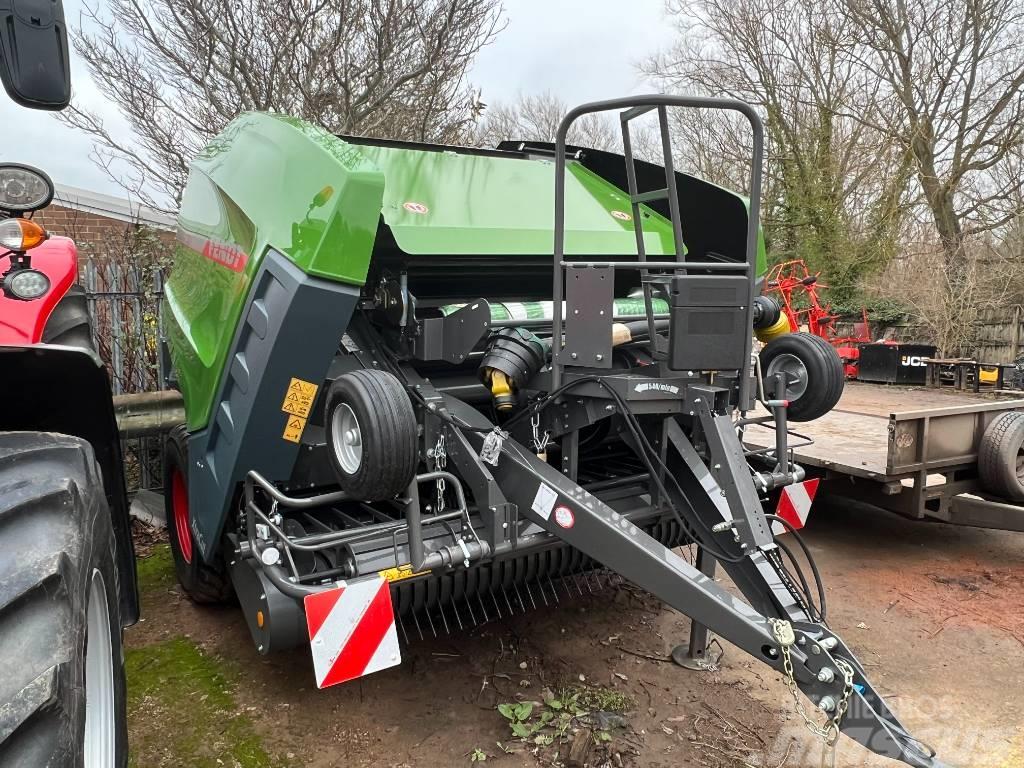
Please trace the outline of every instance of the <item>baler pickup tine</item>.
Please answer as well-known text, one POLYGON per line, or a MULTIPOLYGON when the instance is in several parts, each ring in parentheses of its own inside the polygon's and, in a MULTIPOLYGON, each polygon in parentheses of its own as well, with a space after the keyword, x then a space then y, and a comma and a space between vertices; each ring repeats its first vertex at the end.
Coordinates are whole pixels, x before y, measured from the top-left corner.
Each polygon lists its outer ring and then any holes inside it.
POLYGON ((446 616, 444 612, 444 602, 439 600, 437 604, 437 609, 440 615, 441 620, 444 626, 445 634, 449 636, 451 635, 451 631, 448 624, 446 616))
POLYGON ((480 606, 480 608, 484 618, 484 623, 488 623, 490 620, 487 613, 483 600, 482 594, 482 590, 479 590, 475 593, 480 606))
POLYGON ((417 616, 417 613, 414 609, 411 613, 416 627, 420 642, 424 641, 424 635, 417 616))
POLYGON ((538 607, 533 596, 530 585, 528 581, 523 584, 531 600, 531 604, 534 610, 538 607))
POLYGON ((434 638, 435 639, 439 636, 433 622, 433 620, 430 614, 430 611, 428 607, 424 607, 424 614, 427 621, 429 625, 434 638))
POLYGON ((561 604, 558 597, 556 588, 550 576, 548 576, 548 583, 551 588, 554 599, 556 605, 561 604))

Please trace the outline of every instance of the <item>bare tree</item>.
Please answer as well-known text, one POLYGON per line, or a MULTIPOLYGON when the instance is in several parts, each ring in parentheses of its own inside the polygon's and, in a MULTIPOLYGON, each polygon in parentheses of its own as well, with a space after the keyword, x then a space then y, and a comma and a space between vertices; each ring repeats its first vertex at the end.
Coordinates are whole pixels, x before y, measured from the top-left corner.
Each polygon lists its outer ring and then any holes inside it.
POLYGON ((937 340, 945 352, 953 352, 963 339, 959 327, 970 326, 970 307, 977 307, 975 292, 982 283, 972 262, 971 237, 999 230, 1020 217, 1023 180, 1018 155, 1024 137, 1024 5, 1018 0, 966 0, 954 3, 943 0, 838 0, 837 9, 858 29, 856 43, 845 47, 868 74, 886 86, 886 96, 892 108, 884 122, 851 109, 851 117, 900 142, 908 152, 938 239, 945 303, 950 313, 937 340))
MULTIPOLYGON (((535 95, 520 95, 514 103, 489 106, 473 134, 473 142, 480 146, 494 146, 502 140, 517 140, 554 141, 559 124, 570 108, 567 104, 549 92, 545 92, 535 95)), ((597 149, 615 151, 621 147, 621 136, 614 125, 604 115, 590 114, 576 121, 570 130, 567 143, 597 149)))
MULTIPOLYGON (((827 0, 668 0, 667 9, 680 31, 679 41, 668 50, 650 59, 643 68, 652 78, 671 90, 737 98, 759 107, 766 126, 766 152, 763 220, 771 251, 776 258, 804 258, 814 269, 825 269, 840 294, 852 293, 860 276, 886 262, 902 220, 909 165, 900 147, 884 135, 844 115, 852 106, 880 121, 876 86, 843 47, 853 37, 856 25, 831 11, 827 0)), ((700 174, 727 185, 744 184, 751 156, 749 130, 741 120, 715 113, 696 116, 688 114, 680 122, 688 159, 700 174)))
POLYGON ((139 199, 155 207, 174 208, 186 177, 188 160, 233 118, 247 110, 275 111, 301 117, 334 132, 426 140, 450 140, 464 132, 473 117, 476 100, 467 82, 467 71, 480 49, 491 41, 502 26, 500 0, 208 0, 107 0, 106 9, 91 8, 75 34, 75 45, 101 91, 116 105, 133 131, 132 141, 119 141, 98 115, 73 105, 61 118, 95 138, 95 158, 108 175, 139 199))

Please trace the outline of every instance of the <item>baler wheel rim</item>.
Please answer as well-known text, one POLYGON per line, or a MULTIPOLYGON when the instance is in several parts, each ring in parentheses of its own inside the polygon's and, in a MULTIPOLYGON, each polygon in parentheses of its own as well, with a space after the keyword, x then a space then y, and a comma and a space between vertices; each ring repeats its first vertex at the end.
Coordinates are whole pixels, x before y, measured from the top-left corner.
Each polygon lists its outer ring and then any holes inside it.
POLYGON ((188 494, 183 475, 180 469, 175 468, 172 478, 172 505, 175 528, 181 554, 186 563, 191 564, 192 560, 192 542, 190 526, 188 499, 188 494))
POLYGON ((357 473, 362 463, 363 448, 362 441, 362 434, 358 419, 353 410, 347 403, 340 403, 332 415, 333 424, 332 435, 333 447, 338 460, 345 472, 353 475, 357 473))
POLYGON ((776 373, 783 372, 786 377, 786 387, 785 392, 787 400, 797 400, 805 394, 808 386, 808 373, 806 365, 799 357, 788 353, 782 353, 773 358, 768 366, 765 378, 770 381, 776 373))

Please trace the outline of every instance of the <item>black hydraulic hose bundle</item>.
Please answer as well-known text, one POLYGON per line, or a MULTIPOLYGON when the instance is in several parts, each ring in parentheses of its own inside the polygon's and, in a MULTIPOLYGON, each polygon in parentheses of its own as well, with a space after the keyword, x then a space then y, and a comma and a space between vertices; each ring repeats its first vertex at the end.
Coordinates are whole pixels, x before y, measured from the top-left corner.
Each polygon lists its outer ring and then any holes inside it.
POLYGON ((820 621, 825 623, 827 615, 827 608, 825 592, 821 575, 811 552, 797 529, 786 519, 774 514, 766 514, 767 519, 778 522, 788 529, 803 552, 812 571, 818 595, 818 603, 816 607, 812 600, 808 584, 805 577, 790 548, 776 538, 776 543, 787 555, 796 568, 809 607, 816 612, 820 621))

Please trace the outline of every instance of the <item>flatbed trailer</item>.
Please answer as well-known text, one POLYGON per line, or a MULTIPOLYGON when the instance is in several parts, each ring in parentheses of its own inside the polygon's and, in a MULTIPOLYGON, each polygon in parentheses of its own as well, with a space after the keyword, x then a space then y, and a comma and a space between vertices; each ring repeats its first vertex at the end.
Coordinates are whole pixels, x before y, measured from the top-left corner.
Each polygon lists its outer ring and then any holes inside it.
MULTIPOLYGON (((806 468, 809 476, 821 478, 820 494, 857 499, 913 519, 928 519, 954 524, 1024 532, 1024 506, 987 493, 981 486, 977 465, 979 443, 988 425, 1002 413, 1024 410, 1024 399, 923 388, 849 382, 837 407, 824 417, 791 430, 789 446, 795 461, 806 468)), ((745 429, 744 442, 751 447, 770 449, 775 443, 774 431, 761 425, 751 425, 745 429)))

